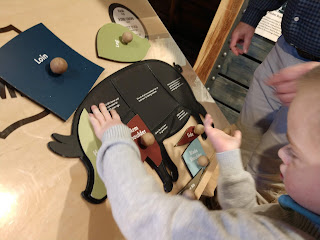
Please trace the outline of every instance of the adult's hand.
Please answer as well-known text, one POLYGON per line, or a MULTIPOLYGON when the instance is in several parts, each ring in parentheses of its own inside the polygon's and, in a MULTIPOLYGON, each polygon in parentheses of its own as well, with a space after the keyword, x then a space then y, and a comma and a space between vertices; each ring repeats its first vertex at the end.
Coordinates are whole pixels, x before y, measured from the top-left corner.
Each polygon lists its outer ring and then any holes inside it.
POLYGON ((251 40, 254 34, 255 30, 255 28, 243 22, 239 22, 239 23, 232 33, 231 39, 230 46, 229 46, 233 53, 238 56, 240 54, 247 53, 250 45, 251 44, 251 40), (243 46, 243 49, 238 48, 237 45, 238 44, 239 44, 243 46))
POLYGON ((306 62, 308 63, 303 63, 295 65, 285 68, 281 70, 277 73, 273 75, 267 80, 266 84, 275 88, 275 93, 283 105, 288 106, 289 106, 296 94, 297 90, 297 84, 300 79, 303 79, 302 76, 309 71, 314 68, 318 66, 320 66, 320 62, 306 62))

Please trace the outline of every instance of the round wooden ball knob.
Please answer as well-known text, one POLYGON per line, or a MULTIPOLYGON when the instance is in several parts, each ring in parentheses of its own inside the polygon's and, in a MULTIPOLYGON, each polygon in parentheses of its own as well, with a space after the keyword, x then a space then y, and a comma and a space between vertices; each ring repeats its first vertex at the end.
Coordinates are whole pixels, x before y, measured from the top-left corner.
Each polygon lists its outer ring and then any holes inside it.
POLYGON ((127 44, 133 40, 133 36, 131 32, 125 32, 122 34, 122 38, 121 39, 124 44, 127 44))
POLYGON ((64 58, 58 57, 57 57, 53 59, 50 63, 50 68, 53 73, 57 74, 61 74, 65 72, 66 72, 66 71, 68 67, 68 65, 64 58))
POLYGON ((186 191, 183 191, 182 195, 188 199, 192 200, 196 200, 196 198, 195 194, 192 190, 188 189, 184 190, 186 191))
POLYGON ((141 136, 140 143, 145 147, 147 147, 153 145, 155 141, 155 138, 152 133, 148 132, 141 136))
POLYGON ((198 135, 200 135, 204 133, 204 126, 201 124, 197 124, 194 129, 194 133, 198 135))
POLYGON ((209 160, 207 156, 202 155, 202 157, 201 155, 198 159, 198 164, 203 167, 207 166, 209 162, 209 160))

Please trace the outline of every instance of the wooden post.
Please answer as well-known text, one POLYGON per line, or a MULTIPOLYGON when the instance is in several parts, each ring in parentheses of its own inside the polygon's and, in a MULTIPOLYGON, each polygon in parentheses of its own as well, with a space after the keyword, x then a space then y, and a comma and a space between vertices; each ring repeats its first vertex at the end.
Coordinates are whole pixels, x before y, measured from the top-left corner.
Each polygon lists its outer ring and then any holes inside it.
POLYGON ((204 85, 208 78, 212 68, 219 55, 220 52, 224 44, 238 14, 245 0, 221 0, 221 2, 214 18, 208 32, 204 42, 202 46, 195 64, 193 68, 202 82, 204 85))

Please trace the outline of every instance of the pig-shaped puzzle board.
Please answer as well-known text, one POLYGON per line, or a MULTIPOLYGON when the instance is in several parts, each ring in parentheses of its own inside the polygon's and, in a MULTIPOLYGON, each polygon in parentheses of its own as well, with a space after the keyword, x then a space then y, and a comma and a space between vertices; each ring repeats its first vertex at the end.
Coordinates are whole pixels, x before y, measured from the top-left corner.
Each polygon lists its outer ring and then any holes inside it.
POLYGON ((179 175, 177 167, 170 158, 163 144, 164 140, 176 133, 185 125, 191 115, 195 118, 198 123, 202 123, 200 115, 205 116, 206 112, 202 105, 197 102, 186 80, 177 69, 164 62, 156 60, 147 60, 135 63, 109 76, 92 89, 76 111, 73 120, 71 136, 64 136, 57 134, 51 135, 55 140, 48 144, 49 148, 54 152, 65 157, 80 157, 87 169, 88 175, 88 179, 86 189, 82 192, 82 196, 91 203, 100 203, 107 197, 107 193, 96 171, 95 155, 100 143, 97 142, 90 128, 88 117, 88 113, 92 105, 97 105, 101 102, 105 104, 108 110, 112 109, 116 109, 124 123, 131 127, 134 136, 142 132, 150 132, 155 136, 156 144, 149 147, 159 149, 154 151, 145 152, 143 161, 146 160, 153 169, 157 172, 163 183, 165 192, 170 192, 173 186, 173 182, 177 181, 179 175), (84 143, 82 135, 89 139, 90 131, 93 144, 88 143, 84 143))

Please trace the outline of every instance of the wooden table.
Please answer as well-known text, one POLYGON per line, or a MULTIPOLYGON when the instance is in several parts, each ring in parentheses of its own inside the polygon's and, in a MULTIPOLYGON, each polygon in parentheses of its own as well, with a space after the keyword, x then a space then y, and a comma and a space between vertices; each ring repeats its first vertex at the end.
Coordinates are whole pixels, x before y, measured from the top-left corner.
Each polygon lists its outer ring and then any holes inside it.
MULTIPOLYGON (((79 194, 85 189, 87 178, 86 170, 80 160, 63 158, 48 150, 47 144, 51 140, 51 133, 69 135, 71 130, 72 116, 65 122, 53 115, 49 114, 37 120, 16 128, 8 136, 0 135, 0 239, 48 240, 53 239, 124 239, 113 219, 109 202, 97 205, 86 202, 79 194)), ((111 22, 108 12, 109 5, 115 2, 125 5, 139 16, 148 31, 151 47, 145 59, 159 59, 171 64, 175 62, 183 67, 183 74, 192 88, 197 99, 213 117, 216 127, 222 129, 228 125, 227 121, 218 108, 150 5, 147 0, 126 1, 122 0, 115 1, 109 0, 44 0, 2 0, 0 4, 0 28, 11 25, 23 31, 41 22, 67 44, 82 55, 105 69, 96 82, 96 84, 111 74, 128 65, 97 58, 95 44, 97 31, 105 24, 111 22)), ((11 95, 7 87, 4 97, 0 98, 0 132, 15 122, 39 114, 45 110, 38 105, 17 93, 11 95)), ((196 190, 197 197, 201 195, 211 177, 211 188, 215 187, 216 181, 212 176, 217 175, 216 164, 212 164, 196 190)), ((0 47, 18 34, 13 31, 0 34, 0 47)), ((183 182, 178 179, 178 183, 183 185, 189 179, 185 178, 183 182)), ((185 174, 181 172, 182 179, 185 174)), ((177 187, 172 193, 176 193, 177 187)))

